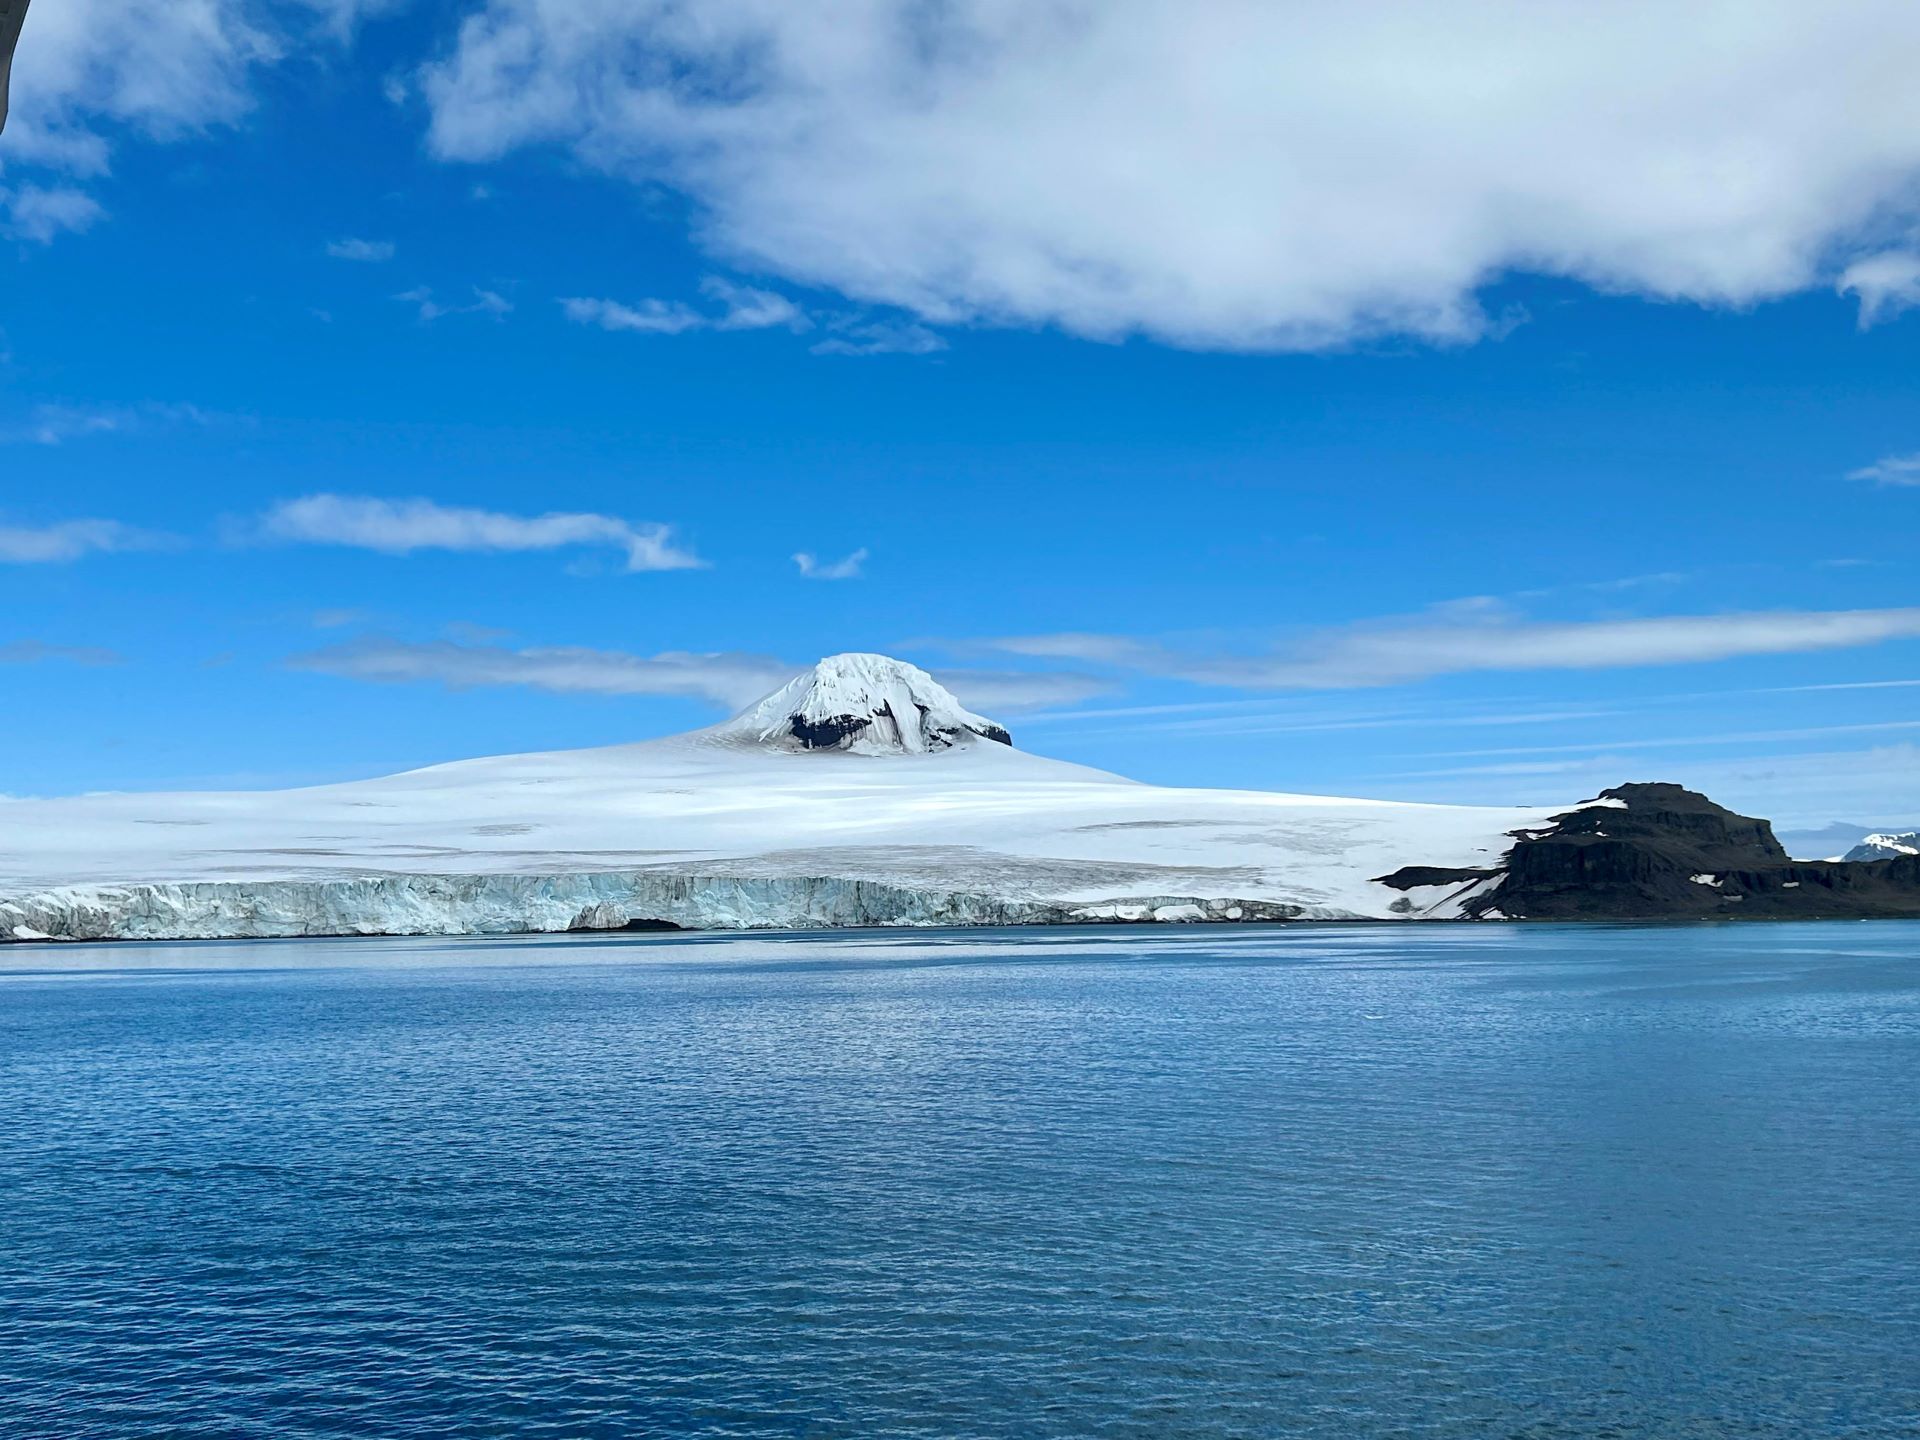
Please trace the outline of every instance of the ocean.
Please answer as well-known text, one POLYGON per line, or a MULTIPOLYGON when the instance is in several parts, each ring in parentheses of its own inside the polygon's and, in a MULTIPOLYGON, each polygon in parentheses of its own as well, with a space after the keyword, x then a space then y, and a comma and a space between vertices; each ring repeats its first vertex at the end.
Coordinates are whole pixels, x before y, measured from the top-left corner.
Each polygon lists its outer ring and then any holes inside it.
POLYGON ((0 948, 0 1436, 53 1440, 166 1437, 1249 1437, 1883 1437, 1920 1435, 1920 923, 1663 926, 1371 926, 247 942, 0 948))

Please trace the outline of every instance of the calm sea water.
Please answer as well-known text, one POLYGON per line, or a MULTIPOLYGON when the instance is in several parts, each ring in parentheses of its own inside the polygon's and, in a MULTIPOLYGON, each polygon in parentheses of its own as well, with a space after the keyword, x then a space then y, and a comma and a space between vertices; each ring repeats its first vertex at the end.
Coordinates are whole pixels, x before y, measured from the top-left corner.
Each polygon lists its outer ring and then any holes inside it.
POLYGON ((1920 925, 1763 925, 1010 933, 731 940, 644 937, 27 948, 0 951, 0 1435, 16 1437, 1222 1437, 1882 1437, 1920 1434, 1920 925))

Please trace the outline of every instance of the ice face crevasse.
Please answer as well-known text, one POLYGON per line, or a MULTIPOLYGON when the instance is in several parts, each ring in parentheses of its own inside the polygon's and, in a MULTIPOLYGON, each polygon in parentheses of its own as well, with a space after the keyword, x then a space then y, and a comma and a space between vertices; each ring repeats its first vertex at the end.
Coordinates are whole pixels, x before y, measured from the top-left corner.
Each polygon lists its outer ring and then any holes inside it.
POLYGON ((1011 736, 1003 726, 969 711, 928 673, 908 663, 880 655, 854 653, 829 657, 722 726, 723 733, 743 740, 797 751, 833 749, 863 754, 920 754, 971 744, 983 739, 1011 745, 1011 736))

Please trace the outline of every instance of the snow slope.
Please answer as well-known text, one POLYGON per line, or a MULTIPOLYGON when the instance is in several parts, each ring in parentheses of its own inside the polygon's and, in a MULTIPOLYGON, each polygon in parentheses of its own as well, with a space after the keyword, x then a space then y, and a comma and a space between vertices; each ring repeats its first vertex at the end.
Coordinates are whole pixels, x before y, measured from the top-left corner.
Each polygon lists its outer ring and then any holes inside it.
POLYGON ((467 760, 367 781, 277 792, 122 794, 0 802, 0 935, 138 937, 347 933, 481 933, 613 927, 644 919, 701 927, 977 923, 1086 919, 1344 918, 1458 914, 1452 887, 1402 894, 1371 881, 1406 865, 1488 866, 1508 847, 1507 831, 1539 823, 1544 811, 1428 806, 1259 792, 1158 788, 1015 749, 1003 728, 970 712, 922 671, 881 656, 834 657, 727 723, 676 737, 609 748, 467 760))
POLYGON ((1849 862, 1882 860, 1904 855, 1920 855, 1920 832, 1871 833, 1840 858, 1849 862))

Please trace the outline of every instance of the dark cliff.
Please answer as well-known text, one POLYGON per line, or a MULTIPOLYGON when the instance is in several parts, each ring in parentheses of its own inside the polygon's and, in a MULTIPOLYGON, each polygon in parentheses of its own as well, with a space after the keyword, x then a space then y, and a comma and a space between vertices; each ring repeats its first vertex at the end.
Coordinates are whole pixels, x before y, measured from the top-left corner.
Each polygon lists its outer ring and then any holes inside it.
MULTIPOLYGON (((1920 855, 1868 862, 1803 862, 1791 860, 1765 820, 1739 815, 1678 784, 1628 784, 1602 792, 1600 798, 1618 803, 1570 811, 1542 829, 1518 832, 1498 871, 1500 881, 1464 902, 1464 913, 1477 918, 1542 919, 1825 918, 1920 917, 1920 855)), ((1435 883, 1436 873, 1424 868, 1381 878, 1397 888, 1435 883)), ((1462 883, 1487 873, 1461 871, 1462 883)))

